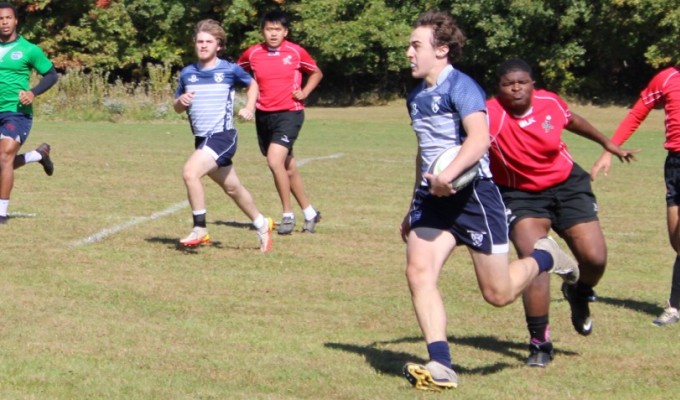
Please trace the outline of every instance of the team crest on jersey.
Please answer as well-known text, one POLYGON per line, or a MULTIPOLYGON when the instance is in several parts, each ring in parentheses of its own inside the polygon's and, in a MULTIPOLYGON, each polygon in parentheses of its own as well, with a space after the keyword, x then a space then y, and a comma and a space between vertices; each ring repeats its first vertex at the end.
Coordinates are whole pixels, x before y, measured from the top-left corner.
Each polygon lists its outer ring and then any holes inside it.
POLYGON ((554 127, 551 122, 552 117, 549 114, 545 119, 542 125, 543 130, 547 133, 551 131, 554 127))
POLYGON ((198 81, 198 79, 196 75, 194 74, 192 74, 188 79, 189 82, 194 83, 198 81))
POLYGON ((223 81, 224 79, 224 73, 216 73, 215 72, 214 77, 215 82, 219 83, 223 81))
POLYGON ((475 247, 479 247, 482 245, 483 241, 484 233, 480 232, 468 231, 469 234, 473 244, 475 247))
POLYGON ((437 113, 440 109, 441 96, 434 96, 432 100, 431 108, 434 113, 437 113))
POLYGON ((293 56, 289 55, 283 58, 283 64, 286 65, 291 65, 292 63, 292 57, 293 56))
POLYGON ((418 111, 418 108, 416 102, 412 102, 411 105, 411 115, 413 116, 417 115, 418 111))
POLYGON ((15 51, 17 52, 12 52, 10 56, 12 60, 20 60, 23 56, 23 52, 19 51, 15 51))

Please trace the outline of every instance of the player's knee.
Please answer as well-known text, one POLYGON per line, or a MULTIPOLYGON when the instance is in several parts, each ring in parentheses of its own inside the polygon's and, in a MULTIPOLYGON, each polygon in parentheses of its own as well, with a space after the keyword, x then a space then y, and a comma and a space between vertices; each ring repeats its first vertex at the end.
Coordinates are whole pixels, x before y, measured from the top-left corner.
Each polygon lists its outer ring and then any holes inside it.
POLYGON ((431 271, 432 270, 424 265, 416 263, 409 263, 406 269, 405 274, 410 287, 417 287, 425 284, 429 284, 433 279, 431 271))
POLYGON ((482 290, 482 295, 486 302, 495 307, 503 307, 513 302, 514 298, 508 293, 498 290, 495 288, 486 288, 482 290))

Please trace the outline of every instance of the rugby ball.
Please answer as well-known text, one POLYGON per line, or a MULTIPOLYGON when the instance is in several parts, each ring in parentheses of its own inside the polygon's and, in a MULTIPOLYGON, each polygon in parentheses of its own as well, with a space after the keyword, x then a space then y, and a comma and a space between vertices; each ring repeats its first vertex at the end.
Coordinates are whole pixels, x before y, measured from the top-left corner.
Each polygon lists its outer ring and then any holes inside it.
MULTIPOLYGON (((429 174, 437 175, 447 168, 450 164, 457 156, 462 146, 459 145, 448 148, 440 153, 431 164, 428 170, 429 174)), ((478 174, 479 164, 479 160, 452 181, 451 183, 454 190, 459 191, 473 181, 478 174)))

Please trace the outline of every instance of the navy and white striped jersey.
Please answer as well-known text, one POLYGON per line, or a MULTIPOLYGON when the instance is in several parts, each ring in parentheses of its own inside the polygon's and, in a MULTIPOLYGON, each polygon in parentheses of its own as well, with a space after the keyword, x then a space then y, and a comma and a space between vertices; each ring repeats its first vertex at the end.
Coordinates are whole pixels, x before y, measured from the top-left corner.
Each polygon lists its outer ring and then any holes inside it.
POLYGON ((191 64, 182 69, 179 78, 179 84, 175 93, 175 98, 187 92, 194 92, 194 98, 187 112, 193 135, 200 137, 205 137, 217 132, 222 132, 234 129, 234 118, 235 84, 250 86, 252 77, 236 64, 219 58, 214 67, 200 69, 197 64, 191 64))
MULTIPOLYGON (((430 165, 440 153, 446 149, 463 143, 467 136, 462 124, 462 119, 469 114, 480 111, 486 112, 485 95, 484 91, 472 78, 448 65, 441 73, 435 86, 427 88, 424 82, 411 92, 407 101, 413 129, 417 137, 421 153, 423 174, 427 171, 430 165)), ((481 177, 491 178, 488 153, 480 161, 480 169, 479 173, 481 177)), ((428 184, 423 178, 422 185, 428 184)))

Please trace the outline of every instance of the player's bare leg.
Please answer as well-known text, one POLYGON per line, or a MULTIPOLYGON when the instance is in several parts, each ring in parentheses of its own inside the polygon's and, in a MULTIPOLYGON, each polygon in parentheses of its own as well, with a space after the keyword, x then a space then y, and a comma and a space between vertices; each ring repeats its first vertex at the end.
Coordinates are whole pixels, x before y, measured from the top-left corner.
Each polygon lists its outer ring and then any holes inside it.
POLYGON ((10 138, 2 138, 0 141, 0 223, 6 223, 10 196, 14 180, 14 160, 20 148, 21 144, 15 140, 10 138))
POLYGON ((201 178, 217 168, 215 160, 208 153, 199 149, 194 151, 185 164, 183 168, 183 178, 187 191, 187 196, 191 207, 194 224, 191 232, 184 238, 180 240, 180 244, 187 246, 197 246, 201 244, 210 242, 210 237, 205 222, 206 207, 204 187, 201 178))

